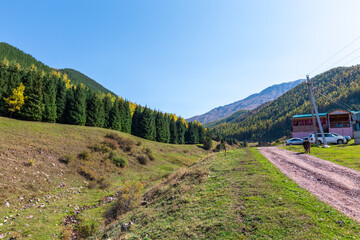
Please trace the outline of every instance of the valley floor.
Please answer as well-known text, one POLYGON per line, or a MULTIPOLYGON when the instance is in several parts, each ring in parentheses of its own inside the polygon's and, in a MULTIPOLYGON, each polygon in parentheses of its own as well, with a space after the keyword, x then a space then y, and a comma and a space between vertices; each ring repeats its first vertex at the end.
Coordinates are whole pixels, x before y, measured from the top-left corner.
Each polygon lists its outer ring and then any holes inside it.
POLYGON ((97 234, 97 238, 110 239, 339 239, 358 238, 360 231, 360 227, 358 223, 326 204, 285 176, 255 148, 244 148, 228 151, 227 155, 221 153, 180 171, 167 179, 158 190, 156 195, 149 200, 149 204, 136 209, 120 216, 118 220, 97 234), (121 232, 121 225, 130 221, 135 224, 129 230, 121 232))

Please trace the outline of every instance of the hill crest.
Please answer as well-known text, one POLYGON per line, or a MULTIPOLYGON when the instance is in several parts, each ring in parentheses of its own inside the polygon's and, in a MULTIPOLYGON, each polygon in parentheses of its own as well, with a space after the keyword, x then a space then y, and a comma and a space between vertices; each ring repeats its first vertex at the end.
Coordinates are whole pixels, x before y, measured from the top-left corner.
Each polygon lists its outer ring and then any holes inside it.
POLYGON ((59 71, 68 75, 70 80, 75 83, 78 84, 82 83, 91 89, 96 91, 100 91, 104 93, 110 93, 116 95, 111 91, 107 89, 97 82, 84 74, 76 70, 68 68, 60 69, 53 68, 46 65, 29 54, 9 44, 4 42, 0 42, 0 59, 2 60, 5 58, 10 61, 15 61, 21 65, 21 67, 27 68, 31 66, 32 64, 36 66, 39 70, 42 70, 46 72, 50 72, 51 70, 55 70, 59 71))

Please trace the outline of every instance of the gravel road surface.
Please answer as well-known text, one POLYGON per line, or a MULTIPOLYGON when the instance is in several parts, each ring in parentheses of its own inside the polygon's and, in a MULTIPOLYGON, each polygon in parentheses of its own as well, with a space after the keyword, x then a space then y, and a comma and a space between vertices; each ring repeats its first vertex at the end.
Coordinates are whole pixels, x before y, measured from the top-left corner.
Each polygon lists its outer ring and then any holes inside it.
POLYGON ((349 168, 303 153, 298 153, 278 148, 279 147, 262 147, 257 149, 259 149, 261 153, 283 173, 294 181, 299 185, 318 197, 322 201, 327 203, 354 219, 360 222, 360 172, 356 170, 349 168))

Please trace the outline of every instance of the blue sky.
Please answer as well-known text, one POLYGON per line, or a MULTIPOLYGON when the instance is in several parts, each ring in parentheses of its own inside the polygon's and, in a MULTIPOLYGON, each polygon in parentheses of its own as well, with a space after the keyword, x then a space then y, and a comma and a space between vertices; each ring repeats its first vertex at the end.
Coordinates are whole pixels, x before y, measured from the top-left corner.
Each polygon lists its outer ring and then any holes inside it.
MULTIPOLYGON (((137 103, 167 112, 175 113, 186 118, 203 113, 215 107, 231 103, 274 84, 304 78, 306 74, 360 35, 360 1, 352 0, 333 1, 329 0, 294 1, 284 0, 271 1, 191 0, 170 0, 86 1, 19 1, 1 1, 0 28, 0 40, 15 46, 54 68, 73 68, 89 76, 119 95, 137 103)), ((326 70, 338 60, 360 47, 360 39, 311 74, 313 76, 326 70)), ((360 58, 350 61, 360 55, 360 49, 335 66, 349 65, 360 63, 360 58)))

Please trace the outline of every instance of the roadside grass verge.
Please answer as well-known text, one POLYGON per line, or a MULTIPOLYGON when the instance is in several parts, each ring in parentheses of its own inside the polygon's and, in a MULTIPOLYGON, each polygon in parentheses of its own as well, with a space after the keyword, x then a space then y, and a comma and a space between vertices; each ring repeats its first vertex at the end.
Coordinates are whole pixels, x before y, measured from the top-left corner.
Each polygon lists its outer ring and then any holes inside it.
MULTIPOLYGON (((342 145, 332 145, 328 148, 324 148, 314 147, 311 148, 311 155, 342 165, 353 169, 360 170, 360 145, 355 145, 352 139, 348 144, 342 145)), ((302 153, 304 152, 303 146, 296 146, 285 146, 280 148, 292 151, 302 153)))
POLYGON ((114 224, 99 232, 92 238, 147 239, 341 239, 358 238, 360 231, 360 227, 358 223, 322 202, 285 176, 254 148, 244 148, 228 151, 227 155, 221 153, 186 169, 182 169, 170 179, 159 184, 157 191, 149 201, 148 206, 140 206, 136 209, 120 216, 114 224), (129 230, 121 232, 121 225, 130 221, 135 224, 129 230))

